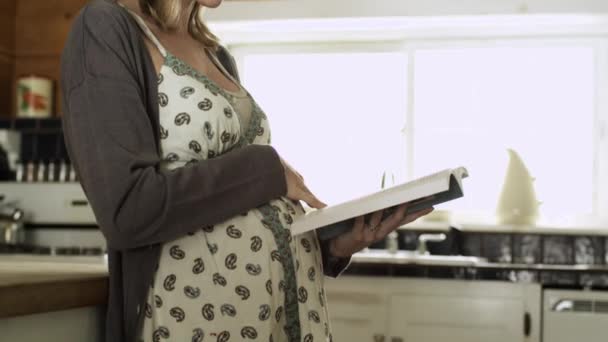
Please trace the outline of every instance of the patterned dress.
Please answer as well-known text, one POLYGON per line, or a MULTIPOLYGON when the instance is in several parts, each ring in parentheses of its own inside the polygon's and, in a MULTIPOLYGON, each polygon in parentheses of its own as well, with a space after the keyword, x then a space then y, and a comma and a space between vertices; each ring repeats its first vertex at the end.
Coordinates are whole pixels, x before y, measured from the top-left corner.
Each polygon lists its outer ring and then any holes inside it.
MULTIPOLYGON (((278 198, 265 205, 241 214, 219 224, 205 227, 176 240, 164 244, 155 277, 148 294, 140 340, 157 342, 164 341, 216 341, 220 342, 249 340, 298 342, 331 341, 331 337, 323 287, 323 273, 320 247, 314 232, 291 238, 289 229, 294 217, 303 213, 302 207, 286 198, 278 198)), ((163 167, 170 170, 213 158, 248 144, 270 144, 270 133, 267 118, 247 91, 240 94, 227 91, 167 51, 148 28, 140 17, 131 12, 145 34, 157 47, 165 59, 158 80, 163 167), (239 113, 237 108, 249 108, 252 113, 239 113), (242 106, 242 100, 249 101, 249 106, 242 106)))

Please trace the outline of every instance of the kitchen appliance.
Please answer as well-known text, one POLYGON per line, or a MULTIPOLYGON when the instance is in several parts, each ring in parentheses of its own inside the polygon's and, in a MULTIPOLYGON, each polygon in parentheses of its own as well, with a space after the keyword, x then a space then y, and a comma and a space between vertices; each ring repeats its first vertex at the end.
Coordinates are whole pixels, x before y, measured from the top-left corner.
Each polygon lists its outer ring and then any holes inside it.
POLYGON ((0 186, 0 208, 4 208, 5 212, 11 213, 11 209, 5 208, 19 208, 21 212, 19 219, 23 227, 23 237, 13 243, 0 242, 0 254, 29 254, 57 256, 104 256, 106 249, 105 241, 97 225, 93 212, 79 183, 36 183, 2 182, 0 186))
POLYGON ((606 341, 606 326, 608 326, 608 292, 584 290, 543 290, 544 301, 543 316, 543 340, 553 342, 570 342, 574 341, 597 342, 602 342, 606 341))
POLYGON ((53 107, 53 81, 49 78, 33 75, 20 77, 17 82, 17 117, 42 118, 46 118, 51 116, 53 107))
POLYGON ((0 243, 10 245, 16 245, 24 242, 25 233, 23 225, 23 210, 9 206, 2 206, 0 209, 0 243))
POLYGON ((21 141, 21 135, 17 132, 4 129, 0 129, 0 182, 15 180, 15 174, 14 170, 16 161, 19 157, 19 153, 21 141))

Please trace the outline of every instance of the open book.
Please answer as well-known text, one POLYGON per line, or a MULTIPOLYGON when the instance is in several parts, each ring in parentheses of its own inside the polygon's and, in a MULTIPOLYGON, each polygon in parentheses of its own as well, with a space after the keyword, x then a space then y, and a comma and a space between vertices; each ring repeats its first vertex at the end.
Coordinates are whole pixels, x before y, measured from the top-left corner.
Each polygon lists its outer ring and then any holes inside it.
POLYGON ((455 169, 449 169, 379 191, 354 200, 312 211, 295 219, 291 227, 291 234, 295 235, 316 229, 319 239, 324 240, 329 239, 346 232, 352 228, 356 217, 372 213, 381 210, 385 210, 384 216, 388 217, 399 205, 409 203, 407 215, 463 196, 462 179, 468 176, 467 170, 463 166, 455 169))

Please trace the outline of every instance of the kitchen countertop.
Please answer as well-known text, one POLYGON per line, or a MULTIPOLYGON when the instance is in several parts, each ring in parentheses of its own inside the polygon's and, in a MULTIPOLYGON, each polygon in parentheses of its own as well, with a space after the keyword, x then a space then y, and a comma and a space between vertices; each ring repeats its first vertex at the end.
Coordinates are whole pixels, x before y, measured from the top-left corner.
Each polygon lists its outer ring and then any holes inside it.
POLYGON ((105 305, 107 298, 107 265, 103 257, 70 257, 48 256, 14 255, 0 255, 0 317, 10 317, 90 306, 105 305))
POLYGON ((392 254, 386 250, 369 250, 366 252, 355 253, 351 259, 351 263, 355 264, 386 265, 416 266, 427 267, 463 267, 483 269, 498 269, 519 270, 542 271, 560 271, 583 272, 599 272, 608 273, 608 266, 604 265, 587 265, 581 264, 571 265, 549 264, 497 263, 499 262, 489 262, 483 258, 464 256, 450 256, 432 255, 416 257, 416 253, 409 251, 398 251, 392 254))
POLYGON ((486 223, 466 223, 444 222, 419 220, 399 228, 399 230, 406 231, 419 231, 443 233, 450 231, 451 227, 465 233, 486 233, 509 234, 557 235, 592 236, 608 236, 608 223, 604 225, 579 225, 575 226, 569 225, 548 224, 528 225, 516 225, 498 224, 490 222, 486 223))
POLYGON ((546 287, 591 288, 601 290, 608 290, 608 265, 602 262, 594 264, 576 263, 567 264, 547 263, 523 263, 490 261, 482 257, 427 255, 420 256, 414 251, 406 251, 402 250, 396 253, 390 253, 385 250, 371 250, 353 255, 350 266, 344 271, 344 275, 360 275, 384 277, 400 277, 442 279, 454 279, 470 281, 481 280, 532 283, 538 283, 546 287))
MULTIPOLYGON (((107 280, 108 272, 106 259, 102 257, 11 255, 0 255, 0 318, 10 317, 92 306, 106 305, 108 287, 107 280)), ((466 265, 450 263, 444 264, 438 263, 434 260, 419 260, 408 257, 406 251, 401 251, 397 255, 378 250, 372 253, 357 253, 351 260, 351 266, 373 266, 380 269, 393 266, 407 266, 415 268, 442 267, 461 267, 477 269, 497 269, 543 271, 556 271, 608 273, 608 265, 560 265, 493 263, 483 260, 474 262, 468 259, 460 261, 460 263, 467 261, 466 265)))

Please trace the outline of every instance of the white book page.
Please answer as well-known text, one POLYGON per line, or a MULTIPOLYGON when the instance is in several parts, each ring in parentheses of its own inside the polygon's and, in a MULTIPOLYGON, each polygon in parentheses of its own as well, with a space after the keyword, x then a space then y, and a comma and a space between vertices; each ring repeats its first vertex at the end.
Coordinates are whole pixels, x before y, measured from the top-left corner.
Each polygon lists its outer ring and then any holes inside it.
POLYGON ((448 169, 405 183, 391 187, 363 197, 321 209, 312 211, 302 216, 295 218, 291 228, 292 235, 299 234, 314 229, 362 215, 429 196, 449 189, 450 176, 454 174, 459 181, 462 176, 466 177, 466 169, 462 168, 456 169, 448 169))

